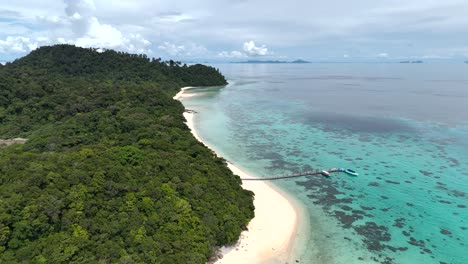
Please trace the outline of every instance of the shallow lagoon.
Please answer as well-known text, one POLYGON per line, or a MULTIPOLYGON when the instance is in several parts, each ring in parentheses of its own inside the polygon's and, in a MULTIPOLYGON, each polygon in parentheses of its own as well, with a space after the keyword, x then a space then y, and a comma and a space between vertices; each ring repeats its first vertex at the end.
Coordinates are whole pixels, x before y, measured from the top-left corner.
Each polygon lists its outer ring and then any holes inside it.
POLYGON ((464 64, 434 64, 412 65, 390 64, 306 64, 302 65, 240 64, 215 64, 231 81, 226 88, 208 88, 192 90, 195 96, 183 99, 186 107, 197 111, 196 126, 200 136, 232 162, 260 177, 335 167, 352 167, 361 174, 357 177, 351 177, 343 173, 333 174, 331 178, 313 176, 274 182, 306 206, 308 212, 306 222, 311 231, 301 237, 296 259, 303 263, 467 263, 468 225, 468 80, 465 76, 468 69, 464 64))

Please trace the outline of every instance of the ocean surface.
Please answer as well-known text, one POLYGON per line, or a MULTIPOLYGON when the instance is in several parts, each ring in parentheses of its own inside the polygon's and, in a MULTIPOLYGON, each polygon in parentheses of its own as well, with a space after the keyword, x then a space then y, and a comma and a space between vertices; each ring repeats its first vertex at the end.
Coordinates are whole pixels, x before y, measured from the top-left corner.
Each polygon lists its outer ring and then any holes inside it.
POLYGON ((464 64, 214 64, 229 80, 229 86, 188 90, 195 96, 183 99, 185 107, 196 111, 195 125, 201 137, 228 160, 259 177, 287 174, 313 169, 326 169, 334 167, 354 168, 360 176, 352 177, 342 173, 334 173, 329 179, 318 175, 272 182, 279 188, 288 193, 301 203, 306 211, 304 222, 307 226, 297 246, 295 260, 304 263, 437 263, 468 264, 468 65, 464 64))

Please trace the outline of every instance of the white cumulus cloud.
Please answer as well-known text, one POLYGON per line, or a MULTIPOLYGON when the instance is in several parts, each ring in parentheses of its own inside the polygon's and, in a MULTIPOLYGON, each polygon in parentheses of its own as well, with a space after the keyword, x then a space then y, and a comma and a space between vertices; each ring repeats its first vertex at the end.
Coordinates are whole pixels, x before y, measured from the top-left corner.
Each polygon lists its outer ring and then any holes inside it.
POLYGON ((389 56, 389 54, 387 53, 381 53, 376 56, 379 58, 388 58, 389 56))
MULTIPOLYGON (((96 15, 96 7, 93 0, 62 0, 65 4, 64 15, 59 16, 55 15, 46 16, 42 15, 36 16, 36 21, 41 24, 46 26, 49 30, 44 33, 49 37, 33 37, 18 35, 12 35, 0 40, 0 53, 4 53, 8 54, 15 53, 27 53, 43 45, 60 44, 73 44, 82 47, 110 48, 135 53, 150 53, 151 42, 138 33, 127 33, 120 30, 115 26, 101 22, 96 15)), ((40 35, 43 32, 36 32, 36 36, 40 35)))
POLYGON ((46 43, 48 42, 48 38, 44 37, 39 37, 35 39, 32 39, 28 37, 18 36, 9 36, 4 40, 0 40, 0 53, 21 53, 28 52, 35 49, 42 44, 46 43))
POLYGON ((223 58, 237 58, 254 57, 271 55, 274 53, 269 51, 267 47, 265 45, 257 46, 253 40, 251 40, 243 43, 243 51, 238 51, 236 50, 228 52, 229 51, 223 51, 218 53, 218 57, 223 58))
POLYGON ((248 41, 243 44, 243 48, 244 52, 250 56, 265 56, 270 54, 267 47, 264 45, 260 46, 256 46, 255 42, 251 40, 249 41, 248 41))
POLYGON ((85 47, 91 47, 110 48, 123 50, 131 52, 145 53, 149 51, 149 47, 152 43, 138 34, 125 34, 112 25, 101 23, 98 18, 94 15, 96 8, 93 0, 64 0, 66 5, 65 12, 68 16, 68 20, 70 24, 76 39, 71 41, 78 46, 85 47))

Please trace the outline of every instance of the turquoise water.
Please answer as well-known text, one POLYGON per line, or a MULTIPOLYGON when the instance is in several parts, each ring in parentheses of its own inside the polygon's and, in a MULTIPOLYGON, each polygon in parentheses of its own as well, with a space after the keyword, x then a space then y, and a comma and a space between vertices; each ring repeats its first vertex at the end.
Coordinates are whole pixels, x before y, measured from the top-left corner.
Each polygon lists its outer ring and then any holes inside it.
POLYGON ((352 167, 361 174, 356 178, 340 173, 328 178, 314 176, 278 181, 274 183, 300 201, 308 211, 306 224, 311 227, 295 257, 301 263, 468 263, 468 81, 466 65, 333 64, 281 65, 215 64, 231 81, 227 87, 190 90, 195 96, 182 100, 186 107, 197 111, 195 124, 200 136, 230 161, 260 177, 335 167, 352 167))

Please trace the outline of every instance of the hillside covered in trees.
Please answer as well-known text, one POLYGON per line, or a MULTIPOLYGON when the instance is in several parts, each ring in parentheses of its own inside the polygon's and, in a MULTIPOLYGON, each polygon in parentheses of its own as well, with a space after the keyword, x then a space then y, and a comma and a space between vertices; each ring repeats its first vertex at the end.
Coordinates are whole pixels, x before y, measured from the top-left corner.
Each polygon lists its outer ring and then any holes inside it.
POLYGON ((205 263, 218 246, 234 243, 253 215, 253 194, 240 187, 241 180, 227 168, 224 161, 196 140, 184 123, 182 104, 171 97, 183 86, 225 85, 227 81, 216 69, 201 65, 186 66, 174 61, 164 62, 141 55, 132 55, 110 50, 100 53, 93 49, 78 48, 70 45, 58 45, 51 47, 43 47, 16 61, 0 67, 0 138, 8 139, 20 137, 29 139, 25 144, 0 147, 0 263, 205 263))

